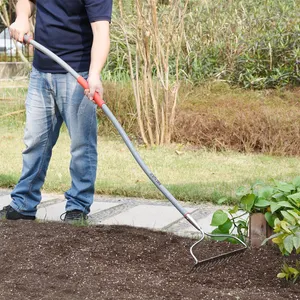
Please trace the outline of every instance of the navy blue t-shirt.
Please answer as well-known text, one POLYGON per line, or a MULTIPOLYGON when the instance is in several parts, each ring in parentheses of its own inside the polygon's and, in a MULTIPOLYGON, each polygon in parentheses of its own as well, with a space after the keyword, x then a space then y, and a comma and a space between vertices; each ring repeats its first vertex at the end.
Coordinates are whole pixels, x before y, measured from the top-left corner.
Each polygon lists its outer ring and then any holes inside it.
MULTIPOLYGON (((37 10, 36 15, 35 40, 56 54, 78 72, 88 71, 91 57, 91 50, 93 39, 93 35, 90 23, 97 21, 111 21, 112 7, 112 0, 36 0, 36 6, 37 10)), ((39 51, 35 49, 33 65, 38 71, 53 73, 66 73, 66 71, 51 59, 39 51)))

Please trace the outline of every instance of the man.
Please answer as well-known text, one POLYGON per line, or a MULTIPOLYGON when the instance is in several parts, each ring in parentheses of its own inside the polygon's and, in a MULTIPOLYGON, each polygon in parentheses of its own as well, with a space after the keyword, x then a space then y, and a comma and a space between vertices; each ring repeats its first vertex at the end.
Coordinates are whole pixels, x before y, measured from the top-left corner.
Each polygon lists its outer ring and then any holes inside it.
POLYGON ((23 41, 23 36, 30 31, 29 19, 36 8, 36 15, 35 40, 52 51, 64 60, 89 82, 89 90, 84 91, 74 78, 58 65, 39 51, 35 50, 26 104, 26 122, 24 140, 26 147, 23 153, 23 166, 21 178, 11 194, 12 202, 0 212, 0 216, 11 220, 24 219, 34 220, 38 204, 41 200, 41 188, 44 182, 53 147, 58 139, 60 127, 65 121, 71 140, 71 153, 70 172, 72 180, 70 189, 65 193, 66 203, 66 211, 64 215, 64 220, 70 222, 86 219, 93 201, 97 162, 97 132, 96 105, 91 101, 95 92, 103 93, 100 74, 108 55, 110 44, 109 31, 112 9, 112 0, 19 0, 16 6, 16 20, 10 27, 10 35, 18 41, 23 41))

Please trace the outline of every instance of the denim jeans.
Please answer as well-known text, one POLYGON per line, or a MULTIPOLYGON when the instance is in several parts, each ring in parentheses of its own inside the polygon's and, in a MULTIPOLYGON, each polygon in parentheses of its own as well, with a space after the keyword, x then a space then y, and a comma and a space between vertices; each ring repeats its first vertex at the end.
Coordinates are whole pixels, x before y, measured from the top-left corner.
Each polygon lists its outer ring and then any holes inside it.
MULTIPOLYGON (((71 139, 71 150, 70 172, 72 181, 70 189, 65 193, 66 203, 66 211, 77 209, 89 214, 94 195, 94 183, 96 178, 97 158, 97 130, 96 105, 84 96, 84 92, 82 88, 70 74, 56 74, 40 72, 33 68, 30 77, 30 82, 26 102, 26 122, 24 138, 26 148, 23 152, 23 164, 22 173, 19 182, 11 193, 12 201, 10 205, 16 210, 25 215, 36 215, 37 206, 41 200, 41 188, 44 182, 49 163, 52 153, 52 149, 56 143, 62 123, 65 122, 71 139)), ((88 72, 82 72, 80 75, 87 79, 88 72)))

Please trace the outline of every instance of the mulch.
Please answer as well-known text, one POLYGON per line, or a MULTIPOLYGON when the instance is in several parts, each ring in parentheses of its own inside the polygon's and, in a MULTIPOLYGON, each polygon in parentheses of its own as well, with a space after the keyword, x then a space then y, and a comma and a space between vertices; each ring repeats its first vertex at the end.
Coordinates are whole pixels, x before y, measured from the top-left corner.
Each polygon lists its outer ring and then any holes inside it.
MULTIPOLYGON (((207 268, 198 268, 196 272, 191 272, 194 263, 189 250, 194 240, 166 233, 125 226, 98 226, 78 227, 57 222, 7 221, 0 221, 0 299, 27 299, 62 299, 66 300, 101 299, 236 299, 252 300, 269 299, 300 299, 300 282, 294 284, 275 277, 280 270, 284 259, 276 247, 268 246, 257 249, 248 249, 241 257, 232 257, 230 261, 207 268)), ((219 252, 225 252, 234 247, 226 242, 216 242, 204 240, 197 249, 197 255, 202 258, 208 258, 219 252)), ((291 262, 296 260, 296 254, 285 259, 291 262)))

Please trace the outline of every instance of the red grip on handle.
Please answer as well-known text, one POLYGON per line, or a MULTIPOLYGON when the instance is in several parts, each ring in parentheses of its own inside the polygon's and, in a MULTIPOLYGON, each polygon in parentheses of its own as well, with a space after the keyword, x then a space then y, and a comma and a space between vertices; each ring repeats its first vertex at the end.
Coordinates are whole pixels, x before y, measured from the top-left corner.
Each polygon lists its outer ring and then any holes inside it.
POLYGON ((95 92, 93 98, 97 105, 101 108, 102 108, 102 107, 105 103, 102 99, 99 93, 97 92, 95 92))
MULTIPOLYGON (((97 105, 101 108, 105 103, 102 99, 98 92, 95 92, 94 97, 95 98, 93 98, 97 105)), ((89 88, 88 83, 82 76, 80 76, 77 78, 77 82, 85 89, 88 89, 89 88)))

